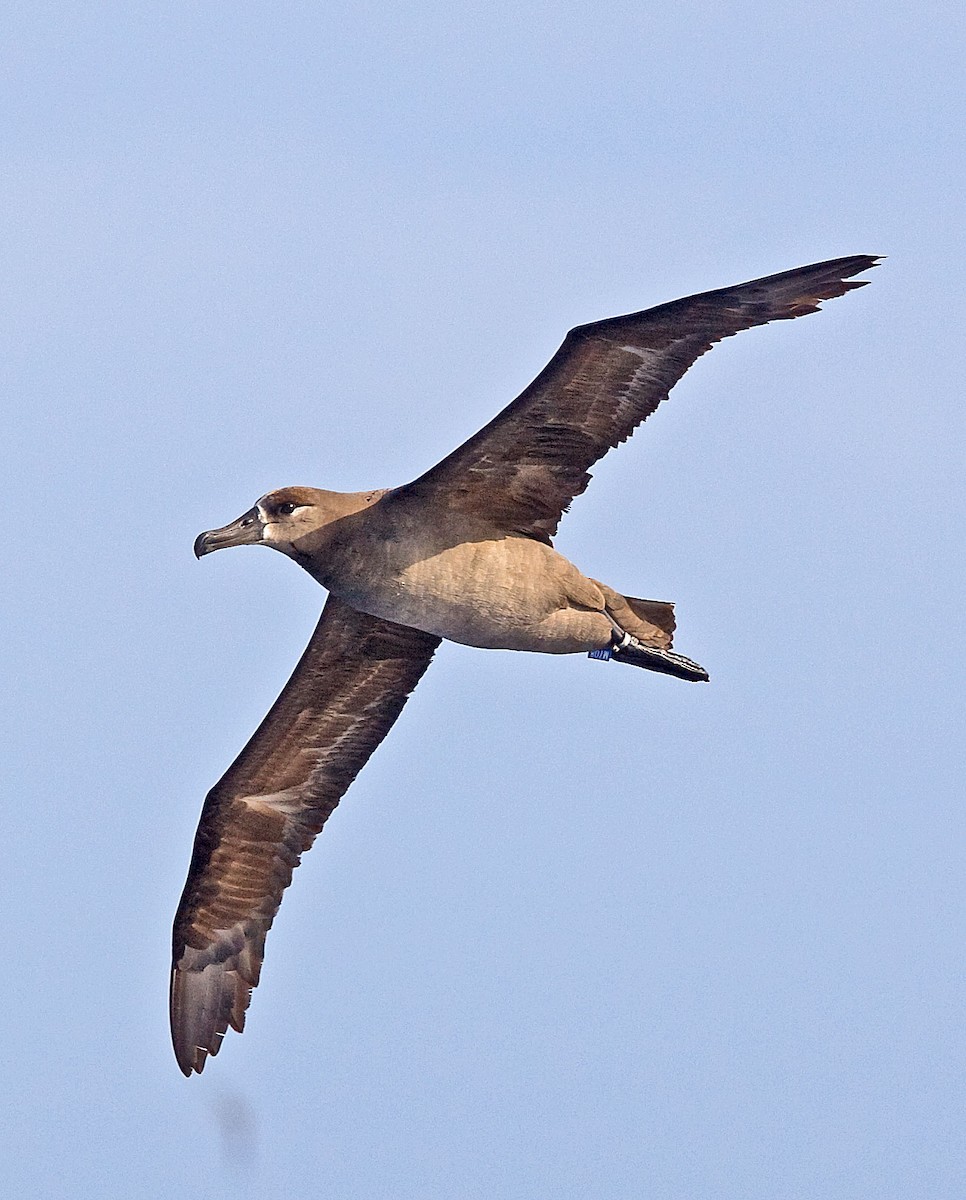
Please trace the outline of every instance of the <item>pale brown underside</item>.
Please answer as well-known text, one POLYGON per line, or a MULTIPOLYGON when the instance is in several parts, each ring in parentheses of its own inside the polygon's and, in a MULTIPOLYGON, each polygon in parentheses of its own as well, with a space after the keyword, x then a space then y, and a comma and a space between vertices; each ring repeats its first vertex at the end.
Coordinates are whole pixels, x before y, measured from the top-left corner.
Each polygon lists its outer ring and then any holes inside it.
POLYGON ((819 302, 865 285, 867 281, 845 282, 851 277, 876 265, 877 258, 863 255, 831 260, 672 302, 644 311, 573 328, 544 370, 514 402, 454 452, 399 493, 482 515, 509 531, 525 533, 550 542, 562 514, 589 483, 589 468, 609 450, 625 440, 657 407, 693 363, 717 341, 753 326, 818 311, 819 302))
POLYGON ((228 1025, 241 1031, 252 989, 258 982, 266 935, 299 860, 366 761, 393 724, 440 642, 435 636, 365 615, 330 595, 315 632, 292 677, 252 739, 206 799, 196 836, 190 870, 174 924, 171 994, 171 1025, 176 1057, 184 1074, 202 1070, 207 1054, 216 1054, 228 1025))

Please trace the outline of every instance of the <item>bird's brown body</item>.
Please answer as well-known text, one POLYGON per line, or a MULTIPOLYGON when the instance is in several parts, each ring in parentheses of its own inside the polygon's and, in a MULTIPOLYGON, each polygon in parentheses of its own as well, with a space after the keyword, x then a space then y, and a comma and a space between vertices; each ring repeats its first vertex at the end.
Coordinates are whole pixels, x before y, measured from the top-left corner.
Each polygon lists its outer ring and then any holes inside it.
POLYGON ((239 1031, 261 968, 264 942, 295 865, 395 720, 443 638, 477 647, 561 654, 586 651, 688 680, 707 680, 705 670, 671 649, 675 623, 671 604, 628 597, 584 575, 551 546, 562 513, 587 486, 590 467, 646 419, 695 360, 717 341, 753 326, 815 312, 821 301, 864 285, 850 278, 876 264, 868 255, 816 264, 576 328, 534 382, 497 417, 435 467, 400 489, 346 494, 299 487, 269 493, 232 524, 198 537, 196 554, 239 544, 266 544, 297 560, 330 594, 315 632, 290 681, 255 734, 206 800, 174 929, 170 1019, 177 1061, 185 1074, 201 1070, 230 1025, 239 1031))
MULTIPOLYGON (((473 647, 558 654, 581 653, 607 646, 614 633, 614 622, 606 613, 620 604, 619 594, 587 577, 553 547, 522 534, 505 532, 463 511, 435 511, 428 520, 424 503, 393 491, 341 494, 299 487, 284 492, 313 501, 315 513, 353 509, 293 541, 287 552, 330 592, 365 613, 473 647)), ((627 631, 657 646, 667 646, 668 635, 623 608, 627 631)))

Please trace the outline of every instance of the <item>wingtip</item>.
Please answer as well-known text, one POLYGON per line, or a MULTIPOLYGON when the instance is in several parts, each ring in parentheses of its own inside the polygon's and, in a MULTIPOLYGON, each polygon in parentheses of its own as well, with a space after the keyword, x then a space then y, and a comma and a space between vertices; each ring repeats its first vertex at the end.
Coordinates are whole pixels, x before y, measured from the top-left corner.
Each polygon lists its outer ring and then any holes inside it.
POLYGON ((251 996, 251 989, 245 989, 244 999, 238 997, 238 979, 227 980, 230 986, 226 987, 226 976, 231 973, 223 970, 223 964, 211 964, 203 970, 186 970, 176 965, 172 972, 170 990, 170 1021, 173 1049, 179 1068, 187 1078, 194 1073, 201 1074, 208 1057, 217 1055, 229 1025, 237 1029, 244 1026, 244 1018, 237 1024, 232 1018, 251 996))
POLYGON ((857 254, 842 257, 837 259, 828 260, 824 265, 832 267, 839 267, 843 273, 854 274, 866 269, 870 269, 883 261, 886 256, 877 254, 857 254))
MULTIPOLYGON (((880 265, 885 261, 887 256, 874 254, 875 255, 861 255, 855 256, 849 261, 855 264, 847 271, 843 273, 847 279, 855 275, 874 268, 880 265)), ((856 281, 855 286, 864 286, 869 282, 867 279, 860 281, 856 281)))
POLYGON ((867 279, 854 279, 854 276, 873 269, 885 261, 886 255, 856 255, 832 261, 820 265, 832 270, 840 279, 843 290, 847 291, 867 286, 871 281, 867 279))
POLYGON ((181 1057, 178 1048, 175 1046, 175 1056, 178 1067, 181 1072, 186 1078, 190 1078, 195 1072, 200 1073, 202 1069, 203 1065, 195 1067, 194 1060, 184 1061, 181 1057))
POLYGON ((195 1074, 201 1074, 208 1059, 209 1055, 216 1055, 220 1046, 220 1039, 218 1045, 210 1048, 198 1045, 192 1047, 175 1039, 174 1044, 174 1052, 179 1069, 186 1078, 190 1078, 195 1074))
MULTIPOLYGON (((751 286, 759 285, 769 294, 774 310, 765 320, 788 319, 820 311, 824 303, 867 285, 872 281, 853 277, 874 268, 885 258, 880 255, 854 255, 818 262, 751 282, 751 286)), ((735 291, 741 292, 746 285, 740 285, 735 291)))
POLYGON ((172 1040, 174 1055, 179 1069, 186 1078, 190 1078, 195 1073, 200 1074, 204 1067, 208 1052, 201 1046, 190 1046, 179 1037, 176 1031, 172 1026, 172 1040))

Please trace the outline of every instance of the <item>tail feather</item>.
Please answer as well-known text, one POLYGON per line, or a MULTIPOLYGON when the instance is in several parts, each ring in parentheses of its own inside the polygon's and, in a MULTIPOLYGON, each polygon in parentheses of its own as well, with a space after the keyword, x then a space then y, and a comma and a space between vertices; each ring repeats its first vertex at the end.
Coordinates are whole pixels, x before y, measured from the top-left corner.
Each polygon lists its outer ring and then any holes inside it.
POLYGON ((670 648, 675 627, 674 606, 668 602, 648 600, 625 596, 607 585, 595 580, 604 596, 608 616, 623 630, 630 633, 645 644, 666 648, 670 648))
POLYGON ((656 627, 667 636, 666 648, 670 648, 676 625, 673 603, 641 599, 629 596, 623 597, 631 611, 641 620, 656 627))

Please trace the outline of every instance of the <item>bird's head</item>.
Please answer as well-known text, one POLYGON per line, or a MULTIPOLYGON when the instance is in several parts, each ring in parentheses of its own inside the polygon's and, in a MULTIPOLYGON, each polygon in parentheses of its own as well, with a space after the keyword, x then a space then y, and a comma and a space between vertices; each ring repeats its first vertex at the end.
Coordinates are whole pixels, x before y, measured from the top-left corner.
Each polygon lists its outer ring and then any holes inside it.
POLYGON ((297 486, 279 489, 262 496, 253 507, 226 526, 204 532, 194 541, 194 553, 199 558, 218 549, 242 545, 262 544, 298 558, 298 544, 303 543, 319 530, 358 509, 358 504, 349 505, 350 495, 297 486))

